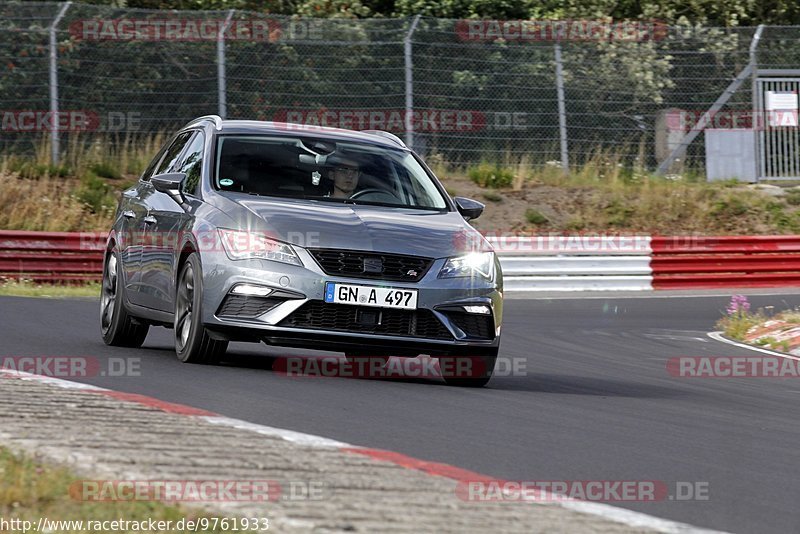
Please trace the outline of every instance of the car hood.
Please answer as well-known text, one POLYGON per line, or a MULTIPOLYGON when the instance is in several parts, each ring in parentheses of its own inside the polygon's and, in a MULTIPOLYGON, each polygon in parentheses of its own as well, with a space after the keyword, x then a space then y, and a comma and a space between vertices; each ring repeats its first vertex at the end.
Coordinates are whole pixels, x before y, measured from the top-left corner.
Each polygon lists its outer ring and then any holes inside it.
POLYGON ((240 210, 219 207, 235 220, 238 228, 264 232, 278 240, 309 248, 330 248, 356 250, 366 250, 440 258, 458 255, 477 248, 491 250, 485 239, 456 212, 440 212, 371 206, 307 201, 257 198, 238 195, 234 197, 224 197, 226 201, 236 205, 240 210), (241 217, 233 215, 238 211, 241 217))

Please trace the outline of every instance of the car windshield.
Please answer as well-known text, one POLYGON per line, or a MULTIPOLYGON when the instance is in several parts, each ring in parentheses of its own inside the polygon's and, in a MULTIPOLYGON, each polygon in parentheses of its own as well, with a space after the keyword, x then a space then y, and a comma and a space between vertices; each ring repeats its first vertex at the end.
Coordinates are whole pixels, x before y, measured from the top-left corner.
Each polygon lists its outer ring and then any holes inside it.
POLYGON ((445 210, 447 203, 430 176, 409 151, 356 143, 318 139, 240 135, 221 135, 217 141, 214 183, 217 190, 265 196, 306 199, 356 204, 367 204, 431 210, 445 210))

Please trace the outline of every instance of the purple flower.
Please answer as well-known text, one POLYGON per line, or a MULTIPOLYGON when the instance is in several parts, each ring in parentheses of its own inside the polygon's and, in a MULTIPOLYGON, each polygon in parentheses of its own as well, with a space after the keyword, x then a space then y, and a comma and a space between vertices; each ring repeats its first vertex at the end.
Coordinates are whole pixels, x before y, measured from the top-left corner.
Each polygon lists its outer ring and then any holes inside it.
POLYGON ((733 295, 726 311, 730 315, 745 314, 749 312, 750 308, 750 304, 748 301, 746 296, 742 295, 733 295))

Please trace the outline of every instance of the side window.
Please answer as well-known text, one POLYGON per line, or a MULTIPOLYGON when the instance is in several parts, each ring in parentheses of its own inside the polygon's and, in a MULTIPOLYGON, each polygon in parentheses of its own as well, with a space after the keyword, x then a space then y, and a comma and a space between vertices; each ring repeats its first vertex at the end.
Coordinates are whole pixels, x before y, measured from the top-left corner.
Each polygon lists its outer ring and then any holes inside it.
POLYGON ((161 174, 169 172, 174 168, 175 164, 183 149, 191 137, 194 132, 184 132, 175 138, 172 144, 170 145, 156 171, 155 174, 161 174))
POLYGON ((148 181, 154 173, 156 167, 162 158, 165 152, 169 145, 165 143, 165 145, 161 147, 155 156, 148 165, 144 172, 143 172, 140 179, 144 181, 148 181))
POLYGON ((186 178, 183 183, 182 190, 195 196, 201 179, 202 162, 205 140, 203 132, 196 132, 189 145, 180 164, 176 167, 175 172, 181 172, 186 174, 186 178))

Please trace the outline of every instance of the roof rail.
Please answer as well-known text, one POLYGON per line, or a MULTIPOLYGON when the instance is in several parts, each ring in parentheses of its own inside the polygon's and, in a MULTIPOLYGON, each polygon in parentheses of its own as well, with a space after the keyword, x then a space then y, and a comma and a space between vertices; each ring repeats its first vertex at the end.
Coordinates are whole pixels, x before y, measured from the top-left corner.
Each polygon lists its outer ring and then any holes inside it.
POLYGON ((199 122, 208 121, 212 121, 215 125, 215 129, 218 131, 222 129, 222 120, 220 116, 216 115, 205 115, 192 120, 183 127, 185 128, 195 124, 199 122))
POLYGON ((361 132, 365 133, 378 136, 392 141, 404 148, 408 148, 407 147, 404 142, 396 135, 386 131, 380 130, 364 130, 361 132))

